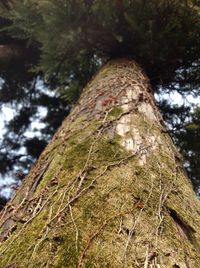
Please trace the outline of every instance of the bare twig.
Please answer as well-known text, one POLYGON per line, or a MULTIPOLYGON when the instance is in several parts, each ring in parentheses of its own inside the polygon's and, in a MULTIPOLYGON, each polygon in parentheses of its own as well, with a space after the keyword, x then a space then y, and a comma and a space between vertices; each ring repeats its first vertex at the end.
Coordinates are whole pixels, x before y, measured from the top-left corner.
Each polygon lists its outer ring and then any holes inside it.
POLYGON ((75 220, 73 216, 72 208, 70 204, 69 206, 69 209, 72 221, 76 231, 76 244, 75 242, 77 253, 78 251, 78 241, 79 233, 75 220))
POLYGON ((142 213, 146 206, 152 194, 153 189, 154 185, 152 180, 151 188, 149 192, 149 194, 145 202, 144 201, 144 205, 139 212, 139 213, 134 223, 133 224, 133 225, 130 232, 129 233, 129 234, 125 247, 123 255, 123 258, 126 258, 127 249, 128 249, 131 239, 134 233, 136 227, 142 214, 142 213))

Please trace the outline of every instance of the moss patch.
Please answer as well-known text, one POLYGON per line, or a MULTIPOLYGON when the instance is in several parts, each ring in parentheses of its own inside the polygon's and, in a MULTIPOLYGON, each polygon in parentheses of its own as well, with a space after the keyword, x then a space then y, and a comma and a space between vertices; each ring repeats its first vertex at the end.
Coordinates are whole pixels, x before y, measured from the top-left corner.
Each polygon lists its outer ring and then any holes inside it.
POLYGON ((117 106, 115 107, 110 111, 108 115, 108 119, 112 120, 116 118, 122 114, 123 110, 122 108, 118 106, 117 108, 117 106))
POLYGON ((102 138, 99 142, 97 146, 96 153, 96 158, 95 162, 99 164, 106 164, 111 163, 114 161, 120 160, 121 159, 127 155, 127 153, 120 145, 120 136, 116 135, 115 136, 112 140, 107 137, 102 138))
MULTIPOLYGON (((29 260, 29 259, 33 252, 34 247, 38 238, 38 236, 48 217, 47 215, 47 211, 43 211, 28 225, 24 227, 21 226, 24 226, 20 223, 16 231, 12 234, 17 237, 14 241, 15 242, 10 245, 8 252, 7 250, 5 254, 0 267, 6 267, 6 265, 15 261, 15 263, 20 265, 16 267, 24 267, 22 268, 29 267, 37 267, 35 266, 30 265, 29 260), (19 233, 18 235, 18 233, 20 229, 23 231, 19 233)), ((44 251, 43 249, 43 253, 40 257, 40 260, 43 260, 47 258, 48 252, 44 251)), ((8 239, 5 244, 5 246, 10 243, 10 240, 8 239)))
POLYGON ((84 167, 90 148, 91 144, 91 141, 88 140, 73 146, 65 152, 65 156, 66 155, 63 167, 67 169, 69 171, 78 170, 84 167))
POLYGON ((74 231, 75 230, 71 229, 71 234, 69 234, 69 228, 68 230, 64 235, 64 233, 60 235, 60 240, 57 244, 57 250, 55 259, 53 265, 54 268, 77 267, 76 266, 76 265, 78 258, 78 253, 75 246, 76 241, 75 240, 74 231))

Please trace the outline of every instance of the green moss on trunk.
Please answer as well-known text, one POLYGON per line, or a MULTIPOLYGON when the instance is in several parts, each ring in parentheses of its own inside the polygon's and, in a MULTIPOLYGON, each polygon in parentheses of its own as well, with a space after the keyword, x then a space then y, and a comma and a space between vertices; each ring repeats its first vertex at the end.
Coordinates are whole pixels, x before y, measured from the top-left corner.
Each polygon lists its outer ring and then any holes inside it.
POLYGON ((200 251, 199 247, 200 235, 200 208, 199 203, 186 176, 177 152, 170 137, 163 130, 162 119, 154 103, 147 80, 140 68, 132 61, 120 60, 106 64, 84 91, 79 103, 65 121, 43 153, 35 166, 13 199, 3 212, 1 218, 2 228, 0 254, 0 267, 9 267, 8 264, 18 268, 51 267, 110 267, 149 267, 158 265, 165 267, 198 267, 200 260, 200 251), (12 218, 12 224, 6 229, 8 224, 12 218))

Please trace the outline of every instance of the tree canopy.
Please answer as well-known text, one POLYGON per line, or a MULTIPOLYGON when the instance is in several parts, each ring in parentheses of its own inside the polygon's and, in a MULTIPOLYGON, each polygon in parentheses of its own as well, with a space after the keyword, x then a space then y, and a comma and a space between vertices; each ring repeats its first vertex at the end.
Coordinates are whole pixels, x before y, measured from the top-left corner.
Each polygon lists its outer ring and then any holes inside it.
POLYGON ((69 82, 74 78, 80 81, 86 77, 86 71, 92 69, 93 64, 98 65, 99 61, 104 61, 110 58, 121 57, 132 57, 142 66, 155 86, 163 86, 167 87, 175 84, 180 83, 182 91, 192 90, 187 87, 188 83, 193 84, 195 90, 196 83, 199 82, 199 75, 197 75, 199 60, 199 44, 200 40, 199 21, 199 8, 196 1, 177 0, 173 1, 169 0, 162 0, 140 1, 142 0, 90 1, 86 0, 80 1, 68 1, 64 0, 56 1, 30 1, 16 1, 8 16, 13 22, 9 29, 13 36, 34 42, 38 42, 41 52, 40 63, 38 68, 44 72, 47 77, 59 77, 61 82, 69 82))
MULTIPOLYGON (((0 65, 2 78, 4 82, 0 91, 0 104, 12 103, 17 111, 15 117, 8 124, 1 152, 3 159, 0 166, 1 173, 5 173, 17 163, 15 159, 22 157, 19 162, 23 168, 31 165, 33 158, 36 158, 43 147, 69 110, 69 107, 77 101, 83 87, 99 67, 108 60, 114 58, 127 57, 135 59, 143 68, 149 78, 155 93, 160 94, 177 91, 184 96, 191 94, 198 97, 200 80, 200 12, 199 1, 191 0, 91 0, 73 0, 41 1, 33 0, 23 1, 14 0, 5 2, 1 1, 1 16, 3 29, 0 40, 1 45, 7 45, 14 44, 23 49, 23 56, 0 65), (38 116, 38 110, 40 106, 47 107, 48 112, 43 121, 47 126, 39 138, 28 139, 23 136, 24 131, 30 127, 31 118, 38 116), (52 95, 36 86, 41 79, 46 87, 56 93, 52 95), (25 157, 15 154, 23 145, 27 148, 26 153, 29 157, 25 157), (38 151, 32 150, 37 147, 38 151)), ((199 109, 191 109, 185 106, 177 107, 163 101, 160 105, 166 121, 171 127, 171 131, 183 153, 186 160, 186 165, 191 174, 196 186, 200 185, 200 147, 199 140, 200 122, 199 109)))

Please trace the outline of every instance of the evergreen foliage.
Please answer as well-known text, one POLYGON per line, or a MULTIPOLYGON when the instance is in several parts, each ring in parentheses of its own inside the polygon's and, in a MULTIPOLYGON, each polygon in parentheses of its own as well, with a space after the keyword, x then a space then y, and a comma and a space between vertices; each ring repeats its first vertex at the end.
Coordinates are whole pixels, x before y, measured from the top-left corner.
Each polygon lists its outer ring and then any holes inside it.
POLYGON ((143 66, 154 86, 162 85, 164 88, 179 83, 184 90, 188 90, 188 83, 193 85, 195 90, 196 83, 199 82, 199 75, 197 75, 199 64, 199 45, 200 41, 199 10, 196 1, 176 0, 159 0, 143 1, 139 0, 91 1, 86 0, 72 1, 61 0, 57 1, 30 1, 16 1, 14 7, 8 17, 14 22, 10 27, 10 32, 16 37, 29 39, 30 43, 33 39, 40 44, 41 54, 41 59, 38 68, 44 72, 47 77, 56 77, 59 81, 67 83, 74 79, 77 81, 81 72, 83 77, 91 74, 95 70, 91 66, 98 64, 101 61, 116 57, 132 57, 143 66))
POLYGON ((192 113, 190 121, 186 123, 184 127, 177 131, 176 135, 178 142, 178 143, 182 150, 182 152, 186 161, 186 166, 189 172, 196 190, 197 190, 198 194, 200 194, 199 186, 200 178, 200 109, 199 107, 193 112, 195 113, 192 113))
MULTIPOLYGON (((18 112, 16 117, 9 123, 4 146, 3 155, 9 157, 5 168, 5 162, 1 170, 7 171, 7 167, 11 167, 10 158, 6 151, 18 150, 22 146, 27 146, 27 154, 35 158, 39 154, 33 148, 33 144, 42 149, 44 145, 43 140, 47 140, 62 120, 70 105, 76 102, 83 87, 101 64, 112 58, 127 57, 133 58, 142 66, 149 77, 154 90, 158 94, 175 90, 184 96, 191 94, 197 97, 199 93, 200 75, 199 69, 200 57, 200 9, 198 1, 192 0, 72 0, 43 1, 33 0, 15 1, 8 1, 7 7, 3 6, 1 14, 4 21, 4 30, 1 35, 1 44, 14 41, 34 52, 32 57, 20 63, 16 68, 2 71, 2 76, 6 82, 0 92, 1 104, 11 102, 16 104, 26 103, 18 112), (48 107, 48 113, 44 121, 48 125, 40 139, 35 138, 31 141, 22 138, 23 133, 30 125, 30 118, 36 115, 38 105, 48 107), (48 87, 57 92, 56 97, 51 97, 43 92, 39 92, 33 85, 39 75, 43 78, 48 87)), ((200 161, 199 134, 199 112, 198 108, 192 114, 187 107, 172 107, 165 103, 161 103, 161 107, 165 113, 165 119, 172 126, 173 134, 182 150, 187 161, 189 161, 188 168, 195 181, 195 185, 199 186, 200 172, 198 166, 200 161)), ((27 157, 24 162, 24 166, 27 165, 27 157)), ((32 165, 30 160, 28 165, 32 165)))
POLYGON ((200 164, 200 109, 198 106, 192 107, 194 106, 190 106, 180 105, 182 106, 174 105, 170 105, 165 101, 160 103, 160 107, 164 116, 165 121, 170 129, 170 132, 175 141, 183 156, 185 161, 185 167, 188 172, 189 177, 192 181, 194 188, 198 195, 200 195, 200 168, 199 170, 200 164))

